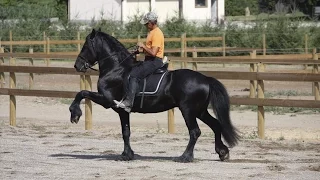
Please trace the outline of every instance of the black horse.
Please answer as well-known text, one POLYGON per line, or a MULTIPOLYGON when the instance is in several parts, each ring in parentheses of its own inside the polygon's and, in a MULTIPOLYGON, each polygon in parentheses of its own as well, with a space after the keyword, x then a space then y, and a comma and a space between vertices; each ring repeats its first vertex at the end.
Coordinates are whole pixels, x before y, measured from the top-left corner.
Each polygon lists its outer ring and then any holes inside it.
MULTIPOLYGON (((132 112, 147 113, 153 113, 166 111, 175 107, 179 108, 183 116, 190 135, 190 139, 185 151, 181 156, 173 160, 180 162, 192 162, 194 158, 194 147, 198 138, 201 133, 196 119, 199 119, 209 126, 215 133, 215 150, 219 155, 221 161, 229 158, 229 149, 223 144, 221 135, 223 135, 225 141, 231 147, 236 145, 240 137, 237 131, 233 126, 230 119, 230 106, 228 93, 222 83, 213 78, 202 75, 201 73, 186 69, 169 71, 163 76, 161 84, 158 87, 159 91, 156 96, 136 96, 132 110, 132 112), (212 105, 216 118, 212 117, 207 110, 209 103, 212 105), (141 101, 142 97, 144 106, 141 108, 141 101)), ((129 72, 136 63, 135 59, 129 51, 115 38, 105 33, 93 30, 87 37, 82 49, 77 58, 74 66, 78 72, 86 72, 87 69, 98 63, 99 69, 98 92, 92 92, 84 90, 80 91, 76 96, 69 109, 71 113, 71 123, 77 123, 82 113, 79 105, 81 100, 85 98, 89 99, 105 108, 111 108, 119 114, 121 122, 122 132, 124 143, 124 152, 119 156, 119 160, 124 160, 126 161, 134 159, 134 153, 130 145, 130 124, 129 113, 120 108, 116 108, 113 99, 120 100, 123 96, 125 92, 124 82, 128 79, 129 72)))

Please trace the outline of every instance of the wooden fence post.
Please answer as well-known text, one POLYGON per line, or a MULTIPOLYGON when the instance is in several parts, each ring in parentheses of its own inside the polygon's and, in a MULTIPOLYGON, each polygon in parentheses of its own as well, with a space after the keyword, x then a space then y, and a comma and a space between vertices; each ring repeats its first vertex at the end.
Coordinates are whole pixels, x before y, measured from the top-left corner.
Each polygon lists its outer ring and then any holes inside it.
POLYGON ((226 55, 226 48, 225 37, 226 37, 225 33, 223 33, 222 40, 222 47, 223 57, 227 56, 226 55))
MULTIPOLYGON (((264 139, 265 137, 265 120, 264 107, 262 106, 258 106, 258 135, 260 139, 264 139)), ((260 99, 264 99, 264 81, 262 80, 258 80, 257 84, 258 92, 258 98, 260 99)), ((258 66, 258 72, 263 72, 264 70, 264 65, 261 63, 259 63, 258 66)))
POLYGON ((265 57, 266 53, 266 36, 264 32, 262 36, 263 50, 263 54, 265 57))
MULTIPOLYGON (((184 57, 188 57, 187 52, 187 39, 186 41, 187 36, 186 38, 186 33, 184 33, 184 47, 185 49, 184 54, 185 52, 184 57)), ((185 67, 187 67, 186 64, 185 67)))
MULTIPOLYGON (((10 114, 10 125, 12 126, 16 126, 16 97, 14 95, 10 95, 10 114)), ((14 72, 10 72, 9 83, 9 88, 16 88, 16 77, 14 72)), ((10 29, 9 33, 10 47, 10 53, 14 52, 13 51, 12 39, 12 32, 10 29)), ((16 63, 14 58, 10 56, 9 65, 14 66, 16 63)))
MULTIPOLYGON (((9 107, 10 111, 10 125, 12 126, 16 126, 16 99, 15 95, 10 95, 10 103, 9 107)), ((9 88, 16 88, 16 77, 14 72, 10 72, 9 88)), ((10 57, 10 61, 9 62, 10 66, 14 66, 16 63, 15 64, 15 59, 12 57, 10 57)))
MULTIPOLYGON (((305 47, 305 53, 307 57, 308 51, 308 34, 305 34, 304 39, 305 43, 304 41, 305 47)), ((306 70, 308 66, 306 63, 304 66, 305 71, 306 70)))
MULTIPOLYGON (((197 62, 192 62, 192 70, 197 71, 197 62)), ((194 50, 192 54, 193 58, 197 58, 197 53, 194 46, 194 50)))
MULTIPOLYGON (((85 90, 85 75, 80 75, 80 90, 85 90)), ((80 33, 81 32, 77 32, 77 40, 79 41, 77 45, 78 54, 79 52, 80 54, 81 49, 80 38, 81 40, 80 33)))
MULTIPOLYGON (((47 52, 46 43, 47 43, 46 40, 46 32, 43 32, 43 52, 46 53, 47 52)), ((45 57, 44 61, 45 65, 47 63, 47 59, 45 57)))
MULTIPOLYGON (((320 100, 319 87, 319 82, 314 82, 314 90, 315 100, 320 100)), ((313 73, 318 74, 319 72, 318 65, 316 64, 314 64, 313 71, 313 73)), ((313 54, 313 60, 318 60, 318 54, 314 53, 316 54, 313 54)))
MULTIPOLYGON (((30 73, 29 76, 29 89, 33 89, 34 81, 34 77, 33 73, 30 73)), ((34 65, 33 58, 29 58, 29 66, 33 66, 34 65)), ((33 48, 29 48, 29 53, 32 54, 33 54, 33 48)))
MULTIPOLYGON (((226 50, 225 37, 225 33, 223 33, 222 40, 222 49, 223 57, 227 56, 226 55, 226 50)), ((223 67, 225 67, 225 63, 223 63, 223 67)))
POLYGON ((305 34, 304 38, 305 42, 305 54, 308 54, 308 34, 305 34))
POLYGON ((141 40, 141 35, 139 33, 137 37, 137 42, 140 42, 141 40))
MULTIPOLYGON (((168 111, 168 133, 172 133, 171 134, 175 133, 175 127, 174 112, 174 108, 169 110, 168 111)), ((168 69, 170 70, 174 70, 173 63, 173 62, 169 60, 169 65, 168 69)))
MULTIPOLYGON (((85 99, 85 130, 91 130, 92 128, 92 104, 91 100, 87 99, 85 99)), ((92 85, 91 76, 89 75, 85 75, 85 89, 89 91, 93 90, 92 89, 92 85)))
POLYGON ((175 126, 174 113, 174 109, 170 109, 169 111, 168 109, 168 133, 173 134, 175 133, 175 126))
MULTIPOLYGON (((46 39, 46 45, 47 49, 46 50, 46 54, 50 54, 50 39, 48 36, 46 39)), ((47 67, 51 66, 50 65, 50 59, 49 57, 46 61, 47 67)))
MULTIPOLYGON (((249 97, 251 98, 255 98, 256 96, 256 82, 254 80, 250 80, 250 93, 249 97)), ((250 63, 250 72, 255 72, 255 70, 256 72, 255 65, 254 63, 250 63)), ((256 50, 252 50, 254 51, 250 53, 250 55, 251 59, 255 59, 256 57, 256 50)))
MULTIPOLYGON (((315 48, 313 48, 312 54, 312 58, 314 61, 315 57, 314 55, 317 53, 317 49, 315 48)), ((312 95, 316 96, 315 95, 315 83, 312 83, 312 95)), ((316 66, 313 66, 312 73, 314 73, 315 69, 314 67, 316 66)))
MULTIPOLYGON (((0 72, 0 87, 3 88, 4 88, 5 82, 5 76, 4 72, 0 72)), ((0 59, 0 67, 3 63, 4 65, 4 59, 2 56, 0 59)), ((4 48, 2 47, 0 47, 0 53, 4 53, 4 48)))
POLYGON ((80 36, 80 32, 77 32, 77 39, 79 42, 77 44, 77 49, 79 53, 81 50, 81 46, 80 39, 81 41, 80 36))
POLYGON ((12 32, 10 29, 9 34, 10 48, 10 53, 14 52, 13 51, 12 38, 13 40, 12 36, 12 32))
MULTIPOLYGON (((181 55, 179 56, 184 57, 185 57, 185 50, 186 52, 185 47, 185 43, 186 39, 185 41, 186 34, 184 32, 181 36, 181 53, 180 51, 181 55)), ((181 68, 184 68, 184 62, 181 62, 181 68)))

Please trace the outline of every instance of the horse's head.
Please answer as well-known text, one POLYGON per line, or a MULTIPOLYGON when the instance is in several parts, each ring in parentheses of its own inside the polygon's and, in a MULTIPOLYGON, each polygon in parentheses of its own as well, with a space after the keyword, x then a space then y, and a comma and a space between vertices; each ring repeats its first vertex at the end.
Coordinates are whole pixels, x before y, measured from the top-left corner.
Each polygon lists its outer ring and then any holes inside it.
POLYGON ((78 72, 86 72, 88 68, 90 68, 99 62, 99 70, 105 70, 109 71, 115 67, 123 66, 121 67, 130 67, 134 60, 133 53, 131 53, 114 37, 102 32, 99 30, 97 31, 93 29, 91 33, 87 36, 84 44, 80 53, 77 58, 74 66, 78 72))
POLYGON ((87 36, 84 44, 81 51, 78 56, 77 58, 74 66, 77 71, 80 72, 86 72, 88 68, 89 68, 95 65, 97 61, 97 53, 95 48, 96 46, 96 36, 99 31, 96 31, 94 28, 91 33, 87 36))

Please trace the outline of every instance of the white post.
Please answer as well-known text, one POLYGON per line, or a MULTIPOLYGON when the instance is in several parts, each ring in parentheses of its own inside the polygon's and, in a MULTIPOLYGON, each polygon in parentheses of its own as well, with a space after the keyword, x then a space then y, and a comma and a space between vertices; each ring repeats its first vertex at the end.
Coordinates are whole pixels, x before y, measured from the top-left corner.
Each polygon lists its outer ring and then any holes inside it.
POLYGON ((220 24, 224 22, 225 12, 225 0, 217 0, 217 16, 218 24, 220 24))
POLYGON ((155 0, 151 0, 150 3, 150 11, 154 11, 156 8, 156 1, 155 0))
POLYGON ((128 14, 125 12, 129 11, 127 9, 127 0, 122 0, 122 4, 121 9, 122 7, 121 12, 121 21, 124 22, 125 22, 128 14))

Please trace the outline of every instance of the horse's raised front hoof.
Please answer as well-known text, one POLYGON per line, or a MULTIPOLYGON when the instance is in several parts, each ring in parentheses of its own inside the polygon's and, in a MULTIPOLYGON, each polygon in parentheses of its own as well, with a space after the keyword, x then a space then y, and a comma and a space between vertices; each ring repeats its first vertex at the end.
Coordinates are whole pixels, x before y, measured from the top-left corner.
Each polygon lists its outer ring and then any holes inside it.
POLYGON ((79 122, 80 116, 76 116, 74 117, 71 115, 70 119, 71 123, 76 123, 77 124, 79 122))
POLYGON ((81 116, 82 116, 82 112, 79 106, 80 105, 71 105, 69 108, 69 110, 71 114, 71 115, 70 119, 71 123, 78 123, 81 116))
POLYGON ((194 158, 193 156, 182 155, 182 156, 174 158, 173 161, 183 163, 188 163, 193 162, 194 158))
POLYGON ((129 161, 134 160, 134 155, 133 151, 129 153, 124 153, 124 152, 119 156, 117 157, 116 161, 129 161))
POLYGON ((221 149, 217 150, 217 152, 219 155, 219 157, 221 161, 225 161, 229 160, 230 157, 228 148, 226 146, 225 148, 227 149, 221 149))

